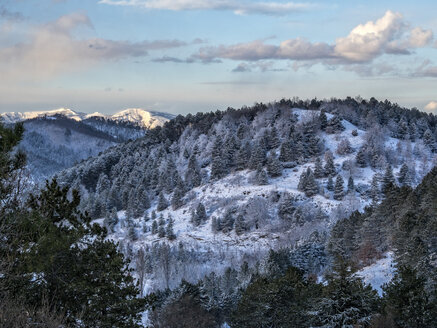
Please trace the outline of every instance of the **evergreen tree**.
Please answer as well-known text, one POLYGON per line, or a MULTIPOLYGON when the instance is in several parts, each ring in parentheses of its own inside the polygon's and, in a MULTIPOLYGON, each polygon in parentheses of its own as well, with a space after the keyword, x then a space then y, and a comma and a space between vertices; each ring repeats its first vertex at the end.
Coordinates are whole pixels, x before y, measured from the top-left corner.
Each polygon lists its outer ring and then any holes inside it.
POLYGON ((288 141, 284 141, 281 145, 280 150, 279 160, 282 162, 291 162, 296 160, 295 154, 296 154, 295 150, 291 141, 290 140, 286 140, 288 141))
POLYGON ((356 162, 357 166, 363 168, 367 167, 366 153, 364 148, 362 146, 357 153, 356 158, 356 162))
POLYGON ((317 157, 316 160, 314 170, 314 176, 319 179, 320 177, 321 179, 324 175, 324 172, 321 159, 319 158, 321 157, 317 157))
POLYGON ((196 209, 196 215, 200 223, 206 222, 208 218, 206 212, 206 210, 203 204, 199 202, 196 209))
POLYGON ((220 231, 220 225, 216 217, 213 217, 211 221, 211 229, 213 233, 216 233, 220 231))
POLYGON ((158 237, 160 238, 164 238, 166 235, 166 231, 164 226, 159 226, 158 229, 158 237))
POLYGON ((332 152, 328 151, 325 154, 325 163, 324 170, 325 176, 335 175, 336 173, 336 171, 334 163, 334 158, 332 152))
POLYGON ((200 168, 197 161, 195 154, 191 155, 189 159, 188 166, 185 176, 185 184, 186 182, 188 188, 190 189, 194 187, 197 187, 201 185, 201 177, 200 168))
POLYGON ((76 325, 79 319, 84 326, 113 327, 139 327, 139 313, 144 310, 143 301, 136 298, 138 291, 134 284, 129 264, 118 250, 116 245, 106 238, 106 229, 91 223, 91 218, 77 209, 81 199, 75 189, 69 197, 67 188, 60 188, 54 179, 36 196, 31 196, 26 211, 20 214, 20 219, 15 221, 14 228, 22 234, 15 265, 11 268, 13 272, 2 272, 2 284, 5 279, 10 291, 31 307, 42 309, 45 304, 42 295, 46 296, 54 310, 65 315, 67 325, 76 325))
POLYGON ((372 200, 372 204, 375 206, 378 202, 379 201, 380 193, 379 180, 377 175, 375 174, 372 179, 371 185, 370 196, 372 200))
POLYGON ((267 170, 268 174, 272 177, 278 177, 282 175, 282 165, 278 159, 275 156, 271 155, 268 157, 267 164, 267 170))
POLYGON ((328 191, 333 191, 334 189, 334 183, 332 177, 332 175, 329 175, 326 188, 327 188, 328 191))
POLYGON ((193 210, 191 213, 190 222, 195 226, 199 226, 201 223, 201 221, 196 212, 196 211, 193 210))
POLYGON ((256 183, 259 185, 267 185, 268 183, 268 179, 266 171, 262 168, 261 164, 259 164, 256 171, 256 177, 255 175, 256 183))
POLYGON ((395 181, 394 174, 393 176, 393 171, 391 165, 387 165, 383 178, 382 183, 382 190, 385 195, 390 189, 394 187, 395 181))
POLYGON ((170 218, 167 225, 165 235, 166 233, 167 238, 172 241, 176 239, 176 236, 173 230, 173 228, 174 222, 172 218, 170 218))
POLYGON ((334 264, 334 269, 332 274, 328 276, 328 284, 325 288, 324 292, 324 296, 316 305, 317 310, 314 318, 316 323, 315 327, 365 327, 369 325, 372 315, 378 310, 378 300, 377 293, 369 286, 365 287, 360 279, 354 275, 354 271, 349 267, 345 261, 338 258, 334 264))
POLYGON ((409 178, 409 169, 405 162, 401 167, 401 168, 398 175, 398 181, 400 186, 407 185, 408 185, 408 182, 411 182, 409 178))
POLYGON ((348 186, 348 191, 346 192, 354 194, 355 192, 355 186, 354 181, 352 175, 350 175, 348 179, 348 183, 347 188, 348 186))
POLYGON ((179 208, 184 204, 182 199, 184 195, 184 192, 180 189, 179 185, 174 191, 171 201, 171 203, 173 210, 175 210, 179 208))
POLYGON ((334 190, 334 199, 337 200, 342 200, 344 196, 344 181, 341 175, 337 175, 334 190))
POLYGON ((252 152, 249 164, 250 169, 257 169, 260 164, 261 168, 263 166, 266 159, 266 152, 259 142, 258 142, 253 149, 252 152))
POLYGON ((435 327, 436 321, 437 305, 437 301, 432 302, 425 288, 425 279, 418 276, 416 271, 408 267, 401 266, 398 271, 390 282, 383 286, 384 293, 383 302, 383 310, 385 315, 393 319, 397 327, 404 328, 431 328, 435 327))
POLYGON ((309 168, 308 167, 306 174, 304 190, 306 196, 309 197, 313 196, 317 194, 319 190, 319 188, 316 181, 315 180, 314 175, 311 169, 309 168))
POLYGON ((246 142, 241 146, 236 155, 236 169, 238 170, 242 170, 248 167, 248 163, 251 156, 251 146, 249 142, 246 142))
POLYGON ((325 130, 328 125, 328 120, 324 109, 322 109, 320 113, 319 118, 320 127, 322 131, 326 131, 325 130))
POLYGON ((134 241, 136 241, 138 238, 134 224, 129 224, 128 229, 128 236, 129 240, 134 241))
POLYGON ((168 202, 163 193, 164 192, 160 192, 158 199, 158 203, 157 208, 158 211, 162 211, 166 209, 168 206, 168 202))
POLYGON ((158 224, 156 220, 153 220, 152 223, 152 231, 151 229, 152 234, 157 234, 158 232, 158 224))
POLYGON ((273 126, 270 132, 270 145, 271 149, 275 149, 279 147, 280 145, 280 141, 278 136, 278 132, 275 126, 273 126))
POLYGON ((219 138, 216 138, 216 139, 213 146, 212 153, 211 174, 211 178, 214 179, 219 179, 223 177, 227 174, 228 170, 228 164, 226 158, 223 156, 222 151, 222 147, 223 147, 222 143, 219 138))
POLYGON ((244 215, 239 214, 236 219, 235 222, 235 231, 237 235, 241 235, 242 234, 246 231, 247 231, 247 225, 243 216, 244 215))
POLYGON ((433 134, 429 128, 425 131, 425 132, 423 136, 423 141, 424 143, 430 150, 434 152, 436 148, 436 144, 434 135, 433 134))

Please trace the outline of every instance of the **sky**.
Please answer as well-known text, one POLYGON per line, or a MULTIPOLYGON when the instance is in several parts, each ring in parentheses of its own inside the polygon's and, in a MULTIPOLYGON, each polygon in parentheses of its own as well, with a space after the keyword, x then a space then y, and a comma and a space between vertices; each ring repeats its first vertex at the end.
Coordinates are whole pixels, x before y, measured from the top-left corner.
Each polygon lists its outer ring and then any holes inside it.
POLYGON ((437 113, 437 1, 325 0, 303 1, 229 0, 0 0, 0 112, 46 110, 63 107, 89 113, 97 111, 109 114, 131 107, 178 114, 212 111, 293 97, 322 99, 352 97, 386 99, 404 106, 437 113))

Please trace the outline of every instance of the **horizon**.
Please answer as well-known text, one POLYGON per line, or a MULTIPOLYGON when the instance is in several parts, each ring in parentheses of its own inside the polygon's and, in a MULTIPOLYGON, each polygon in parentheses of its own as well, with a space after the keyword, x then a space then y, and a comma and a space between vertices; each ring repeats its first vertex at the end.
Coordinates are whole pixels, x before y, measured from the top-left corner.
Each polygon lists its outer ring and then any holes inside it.
POLYGON ((107 0, 43 0, 38 2, 5 0, 0 6, 0 72, 5 82, 0 87, 0 112, 27 112, 68 108, 86 113, 101 112, 109 115, 126 108, 141 108, 149 111, 166 112, 175 115, 238 108, 260 102, 267 103, 284 98, 322 99, 354 97, 386 99, 403 107, 436 113, 437 41, 434 33, 437 29, 437 20, 433 14, 437 9, 437 3, 425 0, 413 4, 407 1, 359 1, 352 3, 342 0, 333 3, 325 1, 288 1, 170 0, 127 0, 123 1, 107 0))

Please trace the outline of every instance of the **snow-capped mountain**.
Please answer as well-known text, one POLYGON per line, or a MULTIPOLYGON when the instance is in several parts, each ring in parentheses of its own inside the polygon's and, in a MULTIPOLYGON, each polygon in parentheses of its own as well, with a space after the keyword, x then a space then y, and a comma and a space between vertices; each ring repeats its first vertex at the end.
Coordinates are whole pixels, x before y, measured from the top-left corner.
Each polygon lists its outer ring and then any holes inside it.
POLYGON ((14 123, 41 117, 49 117, 59 115, 61 115, 66 117, 77 121, 81 121, 87 114, 76 112, 67 108, 59 108, 59 109, 44 111, 38 111, 22 112, 24 113, 18 112, 8 112, 0 114, 0 117, 4 123, 14 123))
POLYGON ((77 121, 85 121, 94 118, 102 118, 108 120, 128 122, 144 128, 154 128, 158 126, 161 126, 166 122, 175 116, 171 114, 144 110, 145 109, 136 108, 126 109, 118 112, 112 115, 109 115, 96 112, 89 114, 74 111, 67 108, 60 108, 58 109, 45 111, 17 112, 9 112, 0 114, 0 117, 4 123, 14 123, 42 117, 52 117, 60 115, 77 121))

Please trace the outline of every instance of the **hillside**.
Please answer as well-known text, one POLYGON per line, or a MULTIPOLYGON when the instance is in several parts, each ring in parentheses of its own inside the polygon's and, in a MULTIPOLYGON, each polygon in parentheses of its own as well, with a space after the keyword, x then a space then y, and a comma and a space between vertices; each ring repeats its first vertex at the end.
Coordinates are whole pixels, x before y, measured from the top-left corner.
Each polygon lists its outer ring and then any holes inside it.
POLYGON ((319 276, 328 266, 330 256, 326 247, 331 227, 340 219, 348 217, 354 210, 363 210, 366 205, 377 204, 383 197, 387 183, 416 186, 435 163, 435 145, 436 117, 413 110, 408 110, 387 102, 360 101, 349 99, 324 102, 287 101, 221 112, 180 116, 158 128, 149 131, 145 137, 111 148, 96 158, 90 159, 57 175, 60 182, 81 190, 83 196, 82 207, 112 232, 111 238, 119 242, 126 255, 137 260, 144 254, 148 270, 144 278, 143 292, 177 286, 182 278, 193 283, 211 273, 222 274, 227 267, 237 267, 245 261, 251 267, 259 266, 272 249, 289 249, 295 255, 293 265, 319 276))

